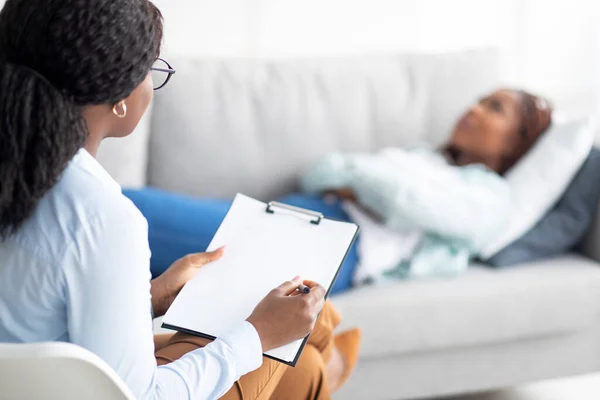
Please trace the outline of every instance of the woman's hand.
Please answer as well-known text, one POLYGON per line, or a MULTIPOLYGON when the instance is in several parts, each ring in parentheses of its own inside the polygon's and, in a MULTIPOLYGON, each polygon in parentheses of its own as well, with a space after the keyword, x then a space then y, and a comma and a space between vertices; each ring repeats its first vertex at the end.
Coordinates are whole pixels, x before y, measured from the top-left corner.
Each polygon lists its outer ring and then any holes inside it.
POLYGON ((298 277, 293 280, 286 282, 270 292, 256 307, 251 316, 247 319, 255 328, 259 336, 264 352, 277 348, 303 338, 312 331, 319 313, 324 306, 326 290, 315 282, 307 281, 302 282, 298 277), (301 294, 296 290, 302 283, 311 288, 310 294, 301 294))
POLYGON ((178 260, 169 267, 162 275, 151 281, 151 293, 153 310, 155 318, 164 315, 178 294, 186 283, 194 277, 197 272, 202 266, 215 261, 221 258, 224 252, 224 247, 213 252, 190 254, 178 260))

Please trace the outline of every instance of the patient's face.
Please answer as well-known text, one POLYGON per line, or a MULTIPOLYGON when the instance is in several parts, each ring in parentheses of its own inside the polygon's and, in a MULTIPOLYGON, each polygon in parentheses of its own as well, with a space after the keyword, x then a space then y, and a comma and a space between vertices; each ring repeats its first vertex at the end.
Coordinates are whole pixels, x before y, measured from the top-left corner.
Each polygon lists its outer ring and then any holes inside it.
POLYGON ((506 90, 502 90, 493 93, 483 98, 469 109, 457 123, 453 130, 450 144, 473 160, 484 163, 493 169, 499 168, 504 158, 512 153, 519 140, 521 125, 521 102, 517 93, 506 90))

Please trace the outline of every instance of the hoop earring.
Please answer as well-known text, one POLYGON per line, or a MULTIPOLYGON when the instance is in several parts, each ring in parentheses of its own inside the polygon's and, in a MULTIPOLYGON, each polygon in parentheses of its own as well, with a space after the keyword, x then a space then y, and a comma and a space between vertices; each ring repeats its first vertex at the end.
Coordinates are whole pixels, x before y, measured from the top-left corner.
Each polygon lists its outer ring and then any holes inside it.
POLYGON ((117 116, 119 118, 125 118, 127 114, 127 106, 124 100, 114 105, 112 110, 113 114, 117 116), (122 113, 119 113, 117 106, 121 106, 122 110, 122 113))

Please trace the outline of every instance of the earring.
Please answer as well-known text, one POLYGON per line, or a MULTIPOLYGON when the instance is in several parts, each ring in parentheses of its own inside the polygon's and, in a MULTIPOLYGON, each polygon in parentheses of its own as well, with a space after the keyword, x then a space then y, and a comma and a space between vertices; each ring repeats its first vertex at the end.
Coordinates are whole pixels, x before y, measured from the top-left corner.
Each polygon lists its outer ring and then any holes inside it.
POLYGON ((117 117, 121 118, 125 118, 127 114, 127 106, 124 100, 120 102, 115 104, 113 107, 112 111, 117 117), (118 107, 119 105, 123 112, 119 113, 118 107))

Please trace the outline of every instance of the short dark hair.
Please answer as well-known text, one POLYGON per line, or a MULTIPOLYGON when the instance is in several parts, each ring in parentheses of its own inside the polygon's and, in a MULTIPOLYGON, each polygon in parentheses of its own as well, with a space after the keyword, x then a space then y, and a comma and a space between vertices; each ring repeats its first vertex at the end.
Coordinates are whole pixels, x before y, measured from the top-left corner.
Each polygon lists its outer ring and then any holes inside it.
POLYGON ((162 15, 149 0, 7 0, 0 14, 0 239, 14 232, 31 214, 44 194, 54 186, 68 163, 83 145, 88 135, 87 127, 81 113, 82 106, 115 103, 127 97, 144 81, 160 51, 162 36, 162 15))

